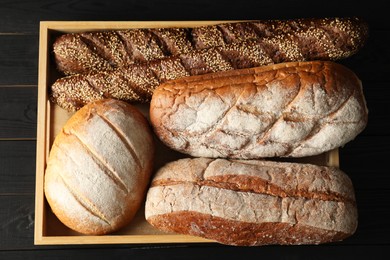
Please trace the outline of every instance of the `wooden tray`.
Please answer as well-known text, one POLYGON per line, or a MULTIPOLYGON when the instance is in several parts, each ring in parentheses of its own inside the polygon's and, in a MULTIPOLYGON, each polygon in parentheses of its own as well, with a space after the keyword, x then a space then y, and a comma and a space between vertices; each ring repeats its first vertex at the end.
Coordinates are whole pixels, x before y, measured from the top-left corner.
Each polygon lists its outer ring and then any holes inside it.
MULTIPOLYGON (((85 31, 115 29, 165 27, 191 27, 203 25, 220 23, 225 21, 186 21, 176 22, 172 21, 164 22, 54 22, 40 22, 38 93, 37 151, 36 158, 36 187, 35 210, 35 221, 34 244, 39 245, 78 244, 109 244, 132 243, 136 244, 157 243, 210 243, 214 241, 191 236, 165 233, 154 228, 144 219, 144 208, 140 209, 134 220, 126 227, 117 232, 102 236, 86 236, 71 230, 61 223, 51 211, 44 196, 43 186, 46 163, 53 140, 61 128, 72 114, 51 103, 48 99, 48 88, 59 76, 50 57, 51 47, 56 36, 64 33, 85 31)), ((289 161, 305 162, 330 166, 339 166, 338 149, 317 156, 295 159, 289 161)), ((170 161, 185 157, 185 155, 170 150, 161 143, 157 143, 155 170, 170 161)), ((144 114, 148 119, 148 105, 136 105, 144 114)))

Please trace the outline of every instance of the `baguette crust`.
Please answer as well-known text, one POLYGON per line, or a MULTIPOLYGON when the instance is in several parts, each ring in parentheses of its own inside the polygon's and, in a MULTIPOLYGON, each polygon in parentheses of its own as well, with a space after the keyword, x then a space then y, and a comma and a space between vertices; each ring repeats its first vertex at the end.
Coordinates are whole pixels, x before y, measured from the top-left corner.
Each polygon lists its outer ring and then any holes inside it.
MULTIPOLYGON (((330 17, 328 18, 312 18, 281 20, 264 20, 240 22, 234 22, 190 28, 157 28, 102 31, 65 34, 57 38, 53 46, 54 56, 58 69, 67 75, 104 70, 108 71, 134 63, 150 61, 190 52, 229 44, 250 39, 260 39, 273 36, 288 35, 291 41, 302 46, 316 44, 316 52, 322 53, 331 59, 337 59, 349 56, 363 46, 367 38, 368 32, 368 26, 364 21, 356 17, 330 17)), ((268 41, 271 46, 279 43, 268 41)))
MULTIPOLYGON (((267 31, 261 23, 248 25, 241 24, 219 25, 217 32, 222 32, 224 43, 206 43, 207 27, 199 28, 196 38, 206 46, 182 51, 178 50, 158 58, 145 58, 141 61, 132 63, 122 62, 123 66, 116 66, 110 69, 103 69, 104 65, 98 65, 96 70, 84 70, 85 74, 68 76, 58 79, 50 88, 50 100, 68 111, 76 111, 89 102, 106 98, 113 98, 130 102, 149 102, 156 87, 166 81, 193 75, 201 75, 209 73, 260 66, 278 63, 296 61, 325 60, 336 60, 348 57, 357 52, 363 45, 367 37, 368 29, 363 21, 356 19, 336 19, 319 20, 315 22, 311 20, 304 21, 291 21, 286 24, 282 22, 274 22, 275 30, 267 31), (259 33, 260 37, 254 38, 250 36, 246 37, 241 35, 252 35, 263 28, 265 32, 259 33)), ((85 60, 94 60, 95 53, 86 58, 75 50, 75 57, 85 60)), ((218 42, 218 40, 209 38, 211 42, 218 42)), ((83 67, 83 65, 74 65, 74 67, 83 67)), ((115 54, 107 54, 104 56, 112 56, 115 54)), ((100 51, 104 54, 108 51, 100 51)))
POLYGON ((331 62, 317 62, 286 63, 184 78, 162 84, 155 90, 150 106, 150 117, 155 133, 166 145, 175 150, 198 157, 224 157, 240 159, 255 159, 269 157, 301 157, 315 155, 342 146, 356 137, 366 126, 368 113, 360 81, 353 72, 341 65, 331 62))
POLYGON ((246 246, 273 244, 317 244, 341 240, 353 234, 357 226, 357 211, 352 183, 346 174, 336 168, 330 167, 323 167, 307 164, 285 163, 266 161, 248 161, 202 158, 182 159, 168 164, 157 172, 148 191, 145 209, 145 214, 147 221, 157 228, 165 231, 193 235, 211 239, 224 244, 246 246))
POLYGON ((46 198, 53 212, 66 226, 80 233, 98 235, 113 232, 128 224, 140 207, 145 197, 151 174, 154 146, 151 132, 148 123, 141 113, 125 102, 108 99, 89 104, 72 116, 55 139, 50 154, 45 175, 44 189, 46 198))

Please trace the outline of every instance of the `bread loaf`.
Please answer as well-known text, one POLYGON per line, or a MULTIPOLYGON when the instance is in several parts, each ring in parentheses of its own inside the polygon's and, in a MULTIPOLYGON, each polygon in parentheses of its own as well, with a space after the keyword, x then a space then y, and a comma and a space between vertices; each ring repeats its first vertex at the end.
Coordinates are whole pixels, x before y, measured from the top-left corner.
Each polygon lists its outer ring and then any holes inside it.
MULTIPOLYGON (((263 20, 239 22, 229 22, 213 25, 190 28, 150 28, 86 32, 65 34, 57 38, 53 45, 53 52, 57 68, 65 74, 85 73, 93 71, 110 70, 130 64, 154 60, 202 49, 224 45, 249 39, 258 39, 280 35, 288 36, 289 41, 286 45, 297 44, 302 49, 309 45, 315 45, 312 55, 318 55, 318 58, 326 58, 337 59, 349 56, 363 46, 368 34, 368 26, 363 20, 356 17, 331 17, 327 18, 308 18, 284 20, 263 20)), ((267 43, 271 49, 279 49, 280 43, 273 40, 267 43)))
POLYGON ((46 198, 53 212, 63 224, 76 231, 85 234, 101 235, 116 231, 130 222, 143 203, 149 183, 153 164, 154 145, 151 131, 147 121, 137 109, 130 105, 121 101, 107 99, 88 104, 72 116, 55 139, 49 157, 45 174, 44 190, 46 198))
POLYGON ((367 123, 368 113, 360 81, 354 73, 342 65, 328 61, 315 61, 311 62, 294 62, 183 78, 160 85, 155 91, 150 106, 150 117, 155 133, 166 145, 175 150, 198 157, 218 157, 242 159, 253 159, 269 157, 299 157, 315 155, 342 146, 356 137, 365 127, 367 123))
POLYGON ((197 158, 193 159, 183 159, 169 163, 156 173, 147 194, 145 209, 146 220, 155 227, 164 231, 203 237, 223 244, 243 246, 255 246, 273 244, 295 245, 300 244, 318 244, 342 240, 352 235, 356 230, 358 216, 352 184, 348 176, 337 168, 294 163, 263 161, 197 158))
MULTIPOLYGON (((315 27, 315 23, 310 23, 306 27, 293 22, 288 26, 284 25, 277 26, 279 32, 284 28, 288 31, 296 31, 293 33, 267 33, 271 36, 256 38, 251 38, 241 41, 233 41, 223 45, 205 48, 200 48, 186 52, 145 62, 139 62, 106 71, 92 72, 60 78, 50 86, 50 100, 68 111, 75 111, 89 102, 106 98, 112 98, 132 102, 149 102, 154 90, 158 85, 167 81, 193 75, 199 75, 222 71, 260 66, 291 61, 326 60, 334 60, 350 56, 362 47, 363 39, 367 37, 367 29, 359 22, 352 35, 344 35, 343 33, 351 30, 350 26, 344 25, 339 28, 335 25, 341 26, 337 19, 328 23, 328 29, 324 31, 315 27), (307 28, 300 31, 300 27, 307 28)), ((197 38, 203 38, 199 34, 197 38)), ((81 53, 76 55, 82 57, 81 53)))

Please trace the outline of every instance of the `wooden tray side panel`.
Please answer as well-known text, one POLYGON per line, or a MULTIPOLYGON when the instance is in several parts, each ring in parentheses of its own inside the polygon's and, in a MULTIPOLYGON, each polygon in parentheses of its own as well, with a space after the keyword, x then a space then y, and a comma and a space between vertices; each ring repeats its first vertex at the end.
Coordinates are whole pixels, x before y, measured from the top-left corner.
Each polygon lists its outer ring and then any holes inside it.
POLYGON ((46 108, 47 100, 47 85, 48 53, 48 26, 44 23, 40 25, 39 50, 39 61, 38 84, 38 93, 37 116, 37 136, 36 169, 36 180, 35 203, 34 242, 39 245, 42 240, 44 233, 44 226, 45 216, 43 207, 44 203, 43 181, 46 162, 46 153, 47 147, 46 143, 47 123, 47 112, 46 108))

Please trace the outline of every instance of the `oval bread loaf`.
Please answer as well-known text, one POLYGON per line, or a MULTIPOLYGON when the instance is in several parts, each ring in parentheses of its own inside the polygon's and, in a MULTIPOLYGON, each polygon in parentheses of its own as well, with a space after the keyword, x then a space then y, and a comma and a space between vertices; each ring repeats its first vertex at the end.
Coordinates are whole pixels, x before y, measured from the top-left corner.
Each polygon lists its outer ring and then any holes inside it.
POLYGON ((141 113, 134 107, 122 101, 107 99, 86 105, 72 116, 56 137, 51 150, 46 169, 44 188, 46 198, 54 214, 68 227, 81 233, 98 235, 113 232, 128 224, 132 219, 143 203, 149 183, 153 164, 154 146, 152 134, 147 121, 141 113))
POLYGON ((156 134, 166 145, 178 151, 198 157, 214 157, 244 159, 254 159, 268 157, 301 157, 315 155, 342 146, 357 136, 366 127, 368 114, 360 80, 352 71, 341 65, 330 61, 315 61, 311 62, 293 62, 189 77, 167 82, 159 86, 154 92, 150 106, 150 118, 156 134))
POLYGON ((358 216, 352 183, 348 176, 337 168, 304 164, 268 161, 212 159, 208 158, 196 158, 194 159, 183 159, 169 163, 157 172, 148 191, 145 209, 146 220, 155 227, 164 231, 196 236, 214 240, 222 244, 244 246, 255 246, 271 244, 295 245, 300 244, 318 244, 342 240, 352 235, 357 228, 358 216))

